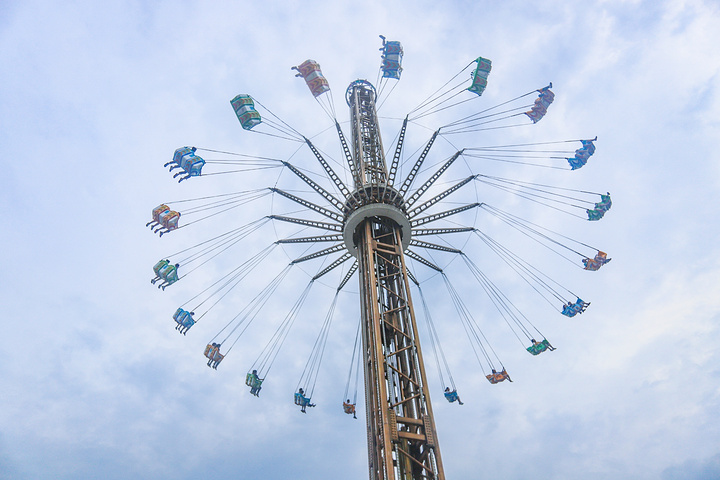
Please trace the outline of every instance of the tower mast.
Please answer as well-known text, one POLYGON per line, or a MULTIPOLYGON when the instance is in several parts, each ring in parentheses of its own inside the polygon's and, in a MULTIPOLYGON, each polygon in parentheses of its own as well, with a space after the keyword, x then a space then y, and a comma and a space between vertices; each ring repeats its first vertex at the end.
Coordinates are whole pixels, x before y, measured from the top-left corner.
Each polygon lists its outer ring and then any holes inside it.
POLYGON ((352 158, 348 158, 354 181, 354 188, 345 205, 343 235, 348 250, 357 258, 359 274, 370 480, 444 480, 444 476, 409 285, 404 253, 411 239, 411 228, 404 197, 388 183, 388 173, 375 109, 376 91, 370 83, 358 79, 347 88, 346 99, 350 108, 352 133, 352 158))

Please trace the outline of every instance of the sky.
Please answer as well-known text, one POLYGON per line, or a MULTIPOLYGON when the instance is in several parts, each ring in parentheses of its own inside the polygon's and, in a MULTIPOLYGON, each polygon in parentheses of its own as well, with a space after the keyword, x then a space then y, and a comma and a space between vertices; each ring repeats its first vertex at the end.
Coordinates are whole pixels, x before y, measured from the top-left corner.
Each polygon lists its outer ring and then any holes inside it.
MULTIPOLYGON (((533 320, 558 350, 533 357, 526 353, 459 262, 437 256, 514 380, 493 386, 485 380, 438 276, 416 267, 464 406, 446 403, 429 348, 423 350, 446 478, 651 479, 719 479, 720 475, 720 256, 717 202, 720 186, 719 129, 720 97, 720 6, 711 0, 546 2, 505 1, 269 2, 7 1, 0 4, 0 59, 5 71, 0 90, 0 137, 4 150, 0 180, 0 301, 6 314, 0 341, 0 479, 249 478, 367 478, 367 460, 362 392, 356 421, 341 410, 358 314, 357 279, 341 292, 313 400, 319 405, 302 416, 291 399, 338 283, 336 277, 315 284, 258 398, 249 395, 244 375, 320 264, 295 268, 216 372, 204 366, 203 346, 300 251, 281 247, 184 337, 175 332, 172 312, 221 276, 285 234, 287 226, 270 223, 240 244, 163 292, 149 284, 157 260, 263 216, 298 210, 284 200, 270 196, 159 238, 144 226, 159 203, 278 185, 306 192, 289 174, 278 169, 194 178, 178 184, 163 166, 181 145, 289 160, 317 173, 313 157, 289 141, 243 131, 228 101, 245 92, 342 161, 328 118, 290 68, 311 57, 319 62, 331 86, 337 116, 348 132, 344 90, 352 80, 378 78, 380 35, 403 42, 403 76, 379 113, 385 146, 391 145, 404 114, 479 55, 494 62, 484 96, 459 108, 484 108, 552 83, 557 98, 544 119, 532 127, 478 133, 440 144, 436 163, 455 147, 598 137, 596 155, 579 171, 538 169, 468 160, 451 175, 458 180, 469 171, 612 194, 613 207, 600 222, 585 222, 476 187, 473 194, 606 251, 614 260, 597 272, 585 272, 506 232, 481 214, 469 218, 495 238, 535 259, 548 275, 593 303, 583 315, 568 319, 552 309, 469 235, 456 242, 533 320)), ((408 154, 421 146, 450 111, 420 121, 408 135, 408 154)))

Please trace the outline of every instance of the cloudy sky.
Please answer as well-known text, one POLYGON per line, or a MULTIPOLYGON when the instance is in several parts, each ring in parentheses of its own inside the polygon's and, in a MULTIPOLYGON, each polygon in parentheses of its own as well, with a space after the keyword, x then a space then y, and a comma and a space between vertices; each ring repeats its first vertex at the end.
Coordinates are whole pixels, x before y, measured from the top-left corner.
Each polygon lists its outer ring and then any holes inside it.
MULTIPOLYGON (((358 315, 356 279, 341 294, 314 396, 318 406, 302 416, 291 399, 332 298, 337 278, 315 284, 259 398, 248 395, 243 376, 321 263, 295 268, 216 372, 205 367, 202 348, 298 251, 280 248, 183 338, 173 328, 174 309, 284 234, 282 225, 269 224, 163 293, 149 284, 154 262, 265 215, 296 210, 290 203, 271 196, 160 238, 144 226, 158 203, 278 185, 303 190, 287 173, 277 169, 202 177, 178 184, 163 166, 182 145, 284 159, 318 172, 312 156, 292 142, 242 131, 228 103, 237 93, 248 93, 306 136, 316 138, 334 160, 342 160, 337 144, 325 134, 330 122, 290 67, 312 57, 320 63, 331 86, 339 121, 348 121, 343 91, 352 80, 378 78, 380 34, 404 44, 404 75, 380 113, 386 148, 398 132, 399 118, 479 55, 494 61, 484 97, 459 108, 482 109, 553 82, 556 99, 546 118, 532 128, 480 133, 441 142, 435 163, 455 147, 598 137, 596 156, 580 171, 536 169, 467 159, 451 178, 486 173, 613 195, 613 208, 602 221, 590 223, 530 206, 478 186, 473 195, 497 197, 498 206, 607 251, 614 261, 597 272, 587 272, 508 233, 481 214, 469 218, 499 241, 536 260, 548 275, 593 303, 585 314, 571 319, 559 315, 469 236, 457 242, 558 348, 535 358, 526 353, 461 264, 438 256, 515 381, 493 386, 486 382, 438 277, 416 266, 464 406, 446 403, 429 348, 424 351, 445 472, 448 479, 492 478, 613 479, 708 479, 720 477, 720 254, 717 212, 720 172, 717 144, 720 107, 720 7, 711 0, 544 2, 504 1, 268 2, 8 1, 0 5, 0 57, 5 73, 0 90, 0 139, 4 148, 0 186, 0 299, 5 312, 0 344, 0 479, 252 478, 366 479, 367 461, 363 405, 356 421, 340 410, 358 315)), ((417 122, 408 138, 409 155, 443 122, 441 116, 417 122)))

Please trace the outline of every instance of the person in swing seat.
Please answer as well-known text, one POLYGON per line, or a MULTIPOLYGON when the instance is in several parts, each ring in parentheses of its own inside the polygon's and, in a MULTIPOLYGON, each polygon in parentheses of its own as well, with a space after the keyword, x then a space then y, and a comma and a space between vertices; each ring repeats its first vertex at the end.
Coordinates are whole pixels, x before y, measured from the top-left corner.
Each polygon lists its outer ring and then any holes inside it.
POLYGON ((295 394, 296 398, 296 403, 298 403, 301 407, 301 411, 302 413, 306 413, 306 407, 315 407, 316 405, 310 403, 310 399, 304 396, 305 391, 301 388, 300 387, 298 393, 295 394))
POLYGON ((460 404, 458 405, 463 405, 463 403, 460 399, 460 398, 455 389, 451 391, 449 387, 446 387, 444 394, 445 398, 452 404, 455 400, 456 401, 460 404))
POLYGON ((343 404, 343 409, 346 414, 352 414, 353 418, 357 419, 356 415, 356 411, 355 404, 352 404, 348 398, 343 404))

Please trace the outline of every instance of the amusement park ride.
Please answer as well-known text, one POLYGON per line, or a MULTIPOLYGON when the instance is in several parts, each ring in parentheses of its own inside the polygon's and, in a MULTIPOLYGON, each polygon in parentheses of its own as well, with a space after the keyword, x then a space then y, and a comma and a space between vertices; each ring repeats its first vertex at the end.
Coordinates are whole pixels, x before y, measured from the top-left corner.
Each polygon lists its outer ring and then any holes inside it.
MULTIPOLYGON (((563 256, 569 252, 579 255, 584 270, 597 270, 610 260, 605 253, 479 201, 437 211, 446 198, 476 181, 573 215, 576 208, 586 211, 588 221, 600 220, 611 206, 610 196, 474 174, 439 192, 436 183, 459 158, 470 157, 532 165, 536 158, 560 160, 574 170, 583 166, 595 150, 594 139, 463 148, 454 153, 429 175, 423 167, 437 139, 444 134, 485 130, 490 122, 501 126, 522 119, 530 126, 543 118, 554 98, 551 84, 504 103, 502 111, 489 108, 436 129, 403 179, 399 174, 408 123, 454 105, 448 105, 458 94, 478 98, 486 88, 492 62, 481 57, 472 62, 471 86, 466 81, 438 92, 405 117, 391 157, 383 145, 378 122, 378 90, 366 80, 356 80, 348 86, 345 97, 350 113, 350 143, 335 116, 328 83, 316 62, 309 60, 294 68, 333 121, 351 183, 347 185, 311 141, 271 113, 249 95, 239 95, 230 101, 244 130, 255 132, 260 125, 274 129, 274 134, 306 145, 321 167, 330 190, 290 162, 240 155, 234 164, 271 165, 288 169, 324 200, 322 206, 276 187, 219 196, 196 211, 233 208, 271 193, 282 196, 311 212, 312 219, 272 214, 199 245, 195 253, 180 252, 185 258, 166 257, 155 265, 153 283, 164 289, 180 279, 178 269, 201 258, 212 258, 272 220, 325 231, 320 235, 280 239, 186 303, 196 302, 196 308, 178 308, 174 316, 179 332, 186 332, 258 265, 276 245, 330 243, 329 247, 295 259, 273 281, 208 344, 205 353, 208 365, 216 369, 293 265, 330 255, 338 257, 317 273, 247 375, 247 384, 256 396, 313 282, 341 265, 350 266, 342 278, 338 293, 357 271, 359 281, 361 354, 364 376, 370 479, 375 480, 445 479, 411 291, 419 283, 407 263, 408 259, 440 273, 444 279, 483 370, 492 385, 510 379, 479 327, 438 264, 416 252, 417 248, 460 255, 514 333, 527 336, 526 350, 533 355, 555 349, 461 249, 425 241, 423 237, 448 238, 459 233, 475 234, 563 314, 572 318, 590 305, 473 226, 454 225, 432 228, 440 219, 450 219, 470 210, 482 210, 563 256), (577 150, 545 150, 546 145, 579 144, 577 150), (531 105, 521 98, 537 94, 531 105), (212 303, 196 319, 206 302, 212 303)), ((203 175, 202 169, 208 163, 193 146, 178 149, 169 165, 180 181, 203 175)), ((380 84, 400 79, 403 50, 399 42, 394 42, 383 40, 380 84)), ((179 228, 180 213, 163 204, 153 210, 152 228, 161 235, 179 228)), ((294 399, 304 412, 310 404, 311 393, 300 389, 294 399)), ((460 402, 455 388, 446 388, 445 399, 460 402)), ((355 414, 355 401, 345 402, 345 412, 355 414)), ((324 325, 320 341, 323 346, 328 334, 324 325)), ((320 363, 317 356, 311 362, 316 373, 320 363)), ((335 302, 325 322, 328 329, 335 302)))

